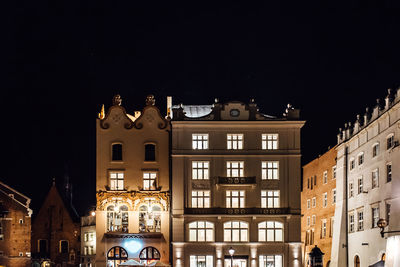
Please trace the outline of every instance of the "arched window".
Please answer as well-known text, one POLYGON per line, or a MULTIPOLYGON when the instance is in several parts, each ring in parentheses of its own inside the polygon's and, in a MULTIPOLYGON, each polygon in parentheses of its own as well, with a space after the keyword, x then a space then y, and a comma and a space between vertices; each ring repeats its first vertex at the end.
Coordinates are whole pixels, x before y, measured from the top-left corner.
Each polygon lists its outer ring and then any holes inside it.
POLYGON ((146 144, 145 147, 145 161, 155 161, 155 145, 153 144, 146 144))
POLYGON ((112 144, 112 161, 121 161, 123 159, 122 156, 122 144, 112 144))
POLYGON ((354 258, 354 267, 360 267, 360 259, 358 255, 357 254, 354 258))
POLYGON ((122 263, 127 261, 128 259, 128 255, 127 251, 124 248, 117 246, 110 249, 107 254, 107 267, 116 267, 122 263))
POLYGON ((224 241, 229 242, 247 242, 248 240, 248 229, 249 227, 247 222, 237 221, 230 221, 224 223, 224 241))
POLYGON ((279 242, 283 241, 283 225, 281 222, 271 221, 263 221, 265 222, 260 222, 258 225, 258 232, 259 242, 279 242))
POLYGON ((126 205, 122 205, 118 207, 113 207, 115 206, 111 205, 107 207, 107 230, 110 232, 128 232, 128 208, 126 205))
POLYGON ((161 232, 161 210, 160 206, 156 205, 149 206, 145 205, 141 205, 139 208, 139 232, 161 232))
POLYGON ((384 252, 381 257, 381 260, 384 261, 386 260, 386 255, 384 252))
POLYGON ((160 254, 158 250, 156 248, 152 247, 146 247, 140 252, 139 257, 141 263, 148 264, 152 262, 153 261, 160 260, 160 254))
POLYGON ((206 221, 194 221, 196 222, 189 223, 189 241, 194 242, 213 242, 214 240, 214 224, 210 222, 206 221))

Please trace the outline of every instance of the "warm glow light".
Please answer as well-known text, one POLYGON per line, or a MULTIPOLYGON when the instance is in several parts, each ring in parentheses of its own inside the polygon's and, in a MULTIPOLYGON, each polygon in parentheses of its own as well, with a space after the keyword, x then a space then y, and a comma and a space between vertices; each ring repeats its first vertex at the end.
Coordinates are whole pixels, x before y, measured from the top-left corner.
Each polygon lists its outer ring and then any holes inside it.
POLYGON ((235 251, 231 246, 228 251, 231 256, 233 256, 235 252, 235 251))
POLYGON ((96 214, 95 211, 92 211, 91 214, 93 216, 97 215, 96 214))
POLYGON ((128 240, 130 241, 125 241, 123 246, 125 247, 128 252, 134 254, 138 252, 142 249, 143 245, 142 242, 135 240, 128 240))

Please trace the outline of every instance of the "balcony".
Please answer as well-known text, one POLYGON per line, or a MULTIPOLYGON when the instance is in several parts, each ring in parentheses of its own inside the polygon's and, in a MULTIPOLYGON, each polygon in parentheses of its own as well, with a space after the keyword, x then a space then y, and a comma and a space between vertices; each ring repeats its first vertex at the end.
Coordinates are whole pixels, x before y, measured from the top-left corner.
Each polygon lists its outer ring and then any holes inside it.
POLYGON ((128 239, 161 239, 163 236, 163 234, 158 232, 137 233, 132 233, 118 232, 107 232, 109 233, 105 233, 105 237, 108 238, 128 239))
POLYGON ((288 208, 185 208, 185 214, 196 215, 286 215, 290 214, 290 209, 288 208))
POLYGON ((217 184, 222 186, 243 185, 256 185, 256 178, 255 176, 245 177, 226 177, 218 176, 217 179, 217 184))

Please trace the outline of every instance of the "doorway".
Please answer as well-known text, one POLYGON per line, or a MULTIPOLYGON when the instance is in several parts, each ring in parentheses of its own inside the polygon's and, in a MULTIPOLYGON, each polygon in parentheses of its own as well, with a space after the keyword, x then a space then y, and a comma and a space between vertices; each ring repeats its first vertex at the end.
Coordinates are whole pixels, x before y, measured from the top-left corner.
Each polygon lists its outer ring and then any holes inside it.
POLYGON ((233 259, 233 260, 232 262, 232 259, 225 259, 225 267, 247 267, 247 259, 233 259), (233 265, 230 264, 233 262, 233 264, 233 265))

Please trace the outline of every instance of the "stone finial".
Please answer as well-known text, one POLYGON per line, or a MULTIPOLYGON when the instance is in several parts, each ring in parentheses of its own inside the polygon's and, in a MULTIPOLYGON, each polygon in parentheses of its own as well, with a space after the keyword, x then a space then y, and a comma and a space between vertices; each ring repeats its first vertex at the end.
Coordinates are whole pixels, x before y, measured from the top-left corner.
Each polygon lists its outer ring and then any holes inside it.
POLYGON ((122 102, 121 96, 118 94, 114 96, 112 102, 115 107, 117 105, 120 106, 122 102))
POLYGON ((155 104, 155 100, 154 95, 148 95, 146 98, 146 105, 148 106, 152 105, 153 107, 155 104))
POLYGON ((215 98, 214 101, 214 103, 219 103, 219 99, 217 98, 215 98))
POLYGON ((250 103, 255 103, 255 99, 253 98, 251 98, 250 101, 250 103))
POLYGON ((356 116, 356 121, 359 122, 360 122, 360 115, 358 113, 356 116))

